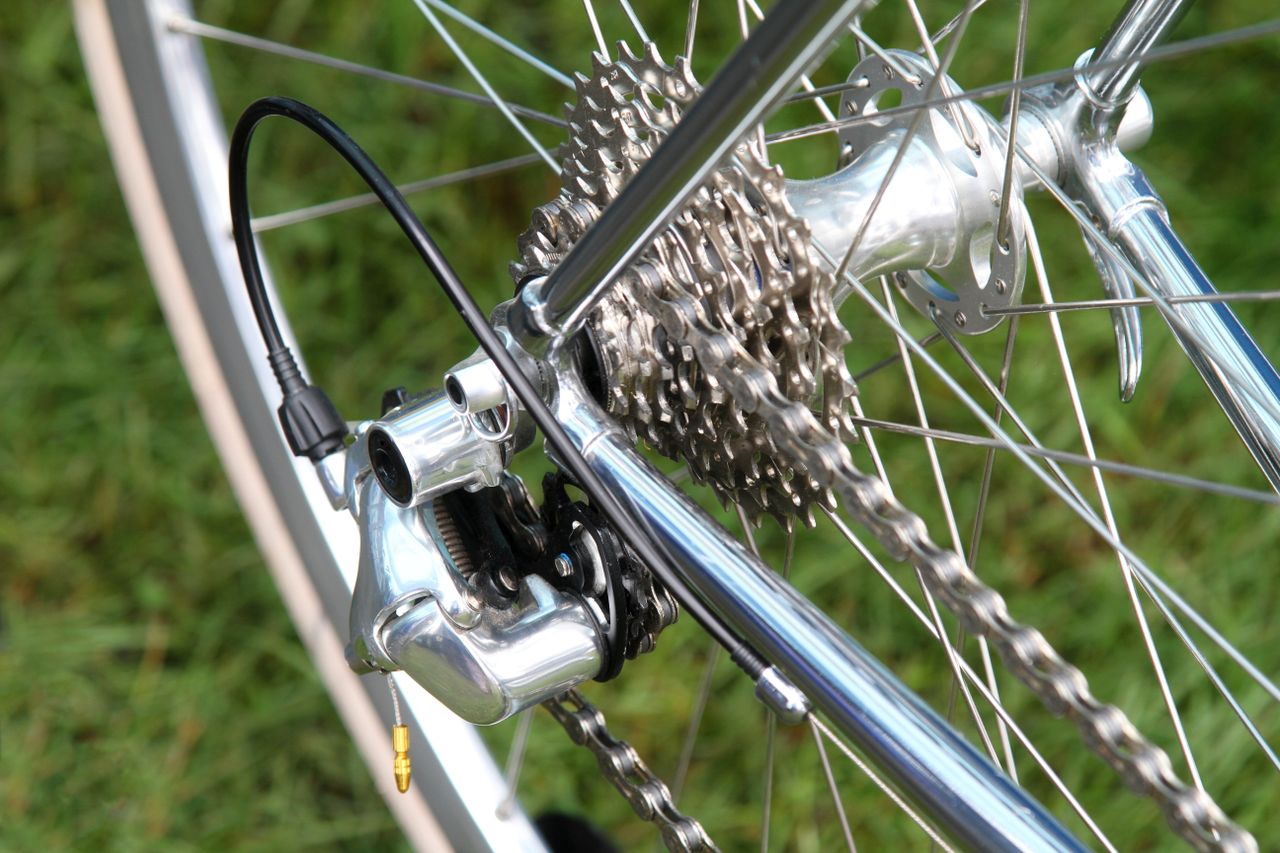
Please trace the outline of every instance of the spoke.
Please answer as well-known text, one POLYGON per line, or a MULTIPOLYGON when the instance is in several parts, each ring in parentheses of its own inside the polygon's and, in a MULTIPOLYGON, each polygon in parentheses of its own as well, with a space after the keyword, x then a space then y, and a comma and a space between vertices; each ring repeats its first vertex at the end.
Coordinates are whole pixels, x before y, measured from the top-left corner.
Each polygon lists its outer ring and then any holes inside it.
MULTIPOLYGON (((353 74, 418 89, 447 97, 497 109, 497 104, 485 96, 310 51, 185 18, 174 18, 167 23, 171 30, 291 59, 315 64, 353 74)), ((566 121, 520 105, 504 102, 504 106, 517 115, 561 128, 567 127, 566 121)))
MULTIPOLYGON (((1115 848, 1062 780, 1048 763, 998 699, 984 685, 967 661, 960 659, 960 666, 969 682, 975 687, 1031 756, 1035 762, 1077 815, 1106 848, 1114 853, 1115 848)), ((844 521, 835 513, 824 509, 824 513, 844 537, 874 569, 878 575, 903 603, 927 632, 937 640, 936 628, 916 603, 844 521)))
MULTIPOLYGON (((1122 553, 1139 576, 1139 584, 1204 669, 1221 692, 1225 690, 1212 668, 1198 651, 1165 602, 1171 601, 1174 607, 1190 620, 1276 701, 1280 703, 1280 689, 1228 640, 1117 538, 1104 528, 1098 529, 1101 523, 1088 507, 1079 502, 1078 492, 1068 494, 1068 489, 1030 462, 1030 457, 1034 455, 1046 458, 1077 456, 1030 445, 1016 444, 1001 431, 1001 440, 939 430, 930 430, 932 437, 1009 450, 1021 459, 1026 467, 1047 485, 1083 520, 1097 531, 1118 553, 1122 553)), ((855 417, 854 422, 891 431, 916 434, 922 431, 919 427, 855 417)), ((1238 705, 1228 693, 1226 698, 1242 722, 1261 744, 1261 737, 1238 705)), ((1123 464, 1077 457, 1082 464, 1121 469, 1123 464)), ((1256 501, 1277 504, 1277 497, 1272 493, 1257 493, 1256 501)), ((1169 478, 1176 476, 1160 472, 1153 472, 1169 478)), ((1218 489, 1233 488, 1209 483, 1218 489)), ((1263 749, 1271 755, 1269 748, 1264 745, 1263 749)))
POLYGON ((1020 451, 1028 455, 1084 467, 1094 467, 1107 471, 1165 483, 1208 493, 1221 495, 1280 507, 1280 496, 1273 492, 1252 489, 1211 481, 1107 459, 1092 459, 1086 455, 1024 443, 1013 443, 1012 447, 1000 439, 936 428, 924 429, 917 426, 855 415, 853 419, 855 425, 878 430, 932 438, 949 442, 989 448, 995 450, 1020 451))
MULTIPOLYGON (((1169 612, 1163 601, 1150 588, 1156 588, 1274 697, 1280 700, 1280 690, 1193 608, 1179 596, 1124 543, 1112 535, 1051 458, 1045 457, 1052 474, 1033 461, 1032 454, 1014 442, 950 373, 946 370, 898 324, 856 278, 846 277, 854 291, 893 333, 908 342, 912 350, 996 439, 1105 542, 1125 555, 1143 580, 1143 585, 1164 614, 1169 612)), ((966 363, 1000 405, 1004 407, 1033 444, 1039 443, 1018 419, 1006 400, 978 365, 970 363, 971 359, 966 363)), ((832 256, 816 241, 813 246, 820 258, 834 267, 832 256)), ((955 349, 963 360, 969 355, 962 346, 955 349)), ((955 346, 952 336, 943 330, 944 336, 955 346)))
POLYGON ((757 543, 749 520, 746 515, 745 511, 740 504, 735 504, 735 511, 744 533, 748 546, 752 553, 757 559, 761 559, 761 553, 757 543))
MULTIPOLYGON (((940 68, 940 60, 935 48, 934 42, 930 37, 916 0, 904 0, 917 32, 921 39, 923 49, 936 74, 940 68)), ((977 3, 973 7, 977 9, 977 3)))
MULTIPOLYGON (((933 596, 925 584, 923 575, 917 572, 920 585, 927 605, 936 623, 940 640, 952 671, 953 685, 959 685, 983 743, 993 761, 998 764, 999 759, 985 722, 969 689, 960 673, 958 661, 960 652, 951 643, 933 596)), ((960 558, 964 556, 958 527, 949 491, 933 438, 925 437, 925 446, 937 493, 946 521, 953 548, 960 558)), ((899 341, 900 355, 920 427, 928 430, 929 423, 913 362, 904 344, 899 341)), ((888 280, 882 276, 881 285, 886 307, 890 314, 897 318, 897 311, 888 280)), ((985 638, 979 638, 981 644, 985 645, 985 638)))
POLYGON ((769 847, 775 754, 775 741, 777 725, 777 719, 772 710, 766 709, 766 755, 763 779, 763 794, 761 836, 761 853, 768 853, 769 847))
MULTIPOLYGON (((1138 562, 1137 556, 1116 536, 1111 533, 1077 488, 1057 463, 1056 454, 1043 452, 1038 455, 1046 461, 1048 472, 1033 463, 1030 454, 1024 452, 993 419, 989 417, 973 397, 963 390, 948 373, 935 360, 931 365, 935 373, 947 383, 967 407, 977 415, 988 431, 1052 489, 1111 546, 1138 562)), ((1047 450, 1016 410, 960 341, 938 321, 936 310, 933 318, 935 325, 970 372, 999 406, 1007 412, 1012 422, 1034 448, 1040 451, 1047 450)), ((894 321, 899 335, 906 331, 894 321)), ((1096 465, 1096 460, 1089 460, 1088 465, 1096 465)))
POLYGON ((497 815, 500 819, 508 819, 514 811, 517 798, 517 786, 525 756, 533 717, 533 709, 527 709, 521 713, 508 755, 504 774, 507 795, 498 806, 497 815))
POLYGON ((999 766, 999 757, 971 692, 963 677, 960 667, 960 657, 949 638, 934 597, 927 587, 923 574, 917 569, 916 576, 930 615, 935 625, 935 634, 943 648, 952 672, 953 684, 958 684, 976 724, 977 730, 983 746, 993 763, 999 766))
POLYGON ((466 15, 442 0, 425 0, 434 8, 485 39, 563 85, 571 89, 576 88, 570 77, 472 18, 466 15))
MULTIPOLYGON (((976 572, 984 526, 984 520, 994 468, 996 447, 987 450, 971 534, 968 561, 971 568, 976 572)), ((1002 395, 1007 391, 1019 324, 1018 318, 1009 322, 999 378, 999 385, 1002 395)), ((983 642, 980 649, 987 685, 998 702, 1000 695, 989 645, 983 642)), ((1007 728, 1002 720, 998 720, 1007 771, 1016 782, 1018 777, 1007 728)), ((948 702, 948 720, 954 707, 958 685, 953 682, 948 702)), ((963 649, 966 632, 961 624, 957 629, 956 647, 963 649)), ((997 405, 993 415, 998 425, 1003 417, 1003 409, 997 405)))
MULTIPOLYGON (((860 372, 853 375, 853 379, 855 383, 859 382, 880 371, 897 363, 901 358, 901 353, 894 353, 860 372)), ((941 334, 935 331, 920 339, 919 343, 926 348, 942 339, 941 334)))
MULTIPOLYGON (((812 101, 825 120, 832 121, 837 118, 820 96, 815 96, 812 101)), ((764 14, 757 0, 745 0, 757 20, 763 20, 764 14)), ((815 92, 816 88, 807 74, 802 74, 799 79, 802 87, 808 92, 815 92)))
MULTIPOLYGON (((303 222, 312 220, 363 207, 380 203, 379 197, 372 192, 285 212, 254 218, 250 221, 254 233, 260 233, 303 222)), ((528 154, 423 180, 397 185, 396 189, 405 196, 440 187, 476 179, 517 169, 541 161, 537 154, 528 154)))
POLYGON ((598 21, 592 0, 583 0, 583 4, 601 56, 608 58, 610 53, 607 43, 604 37, 598 21))
MULTIPOLYGON (((1126 275, 1160 308, 1164 320, 1176 333, 1199 346, 1210 364, 1225 379, 1235 383, 1236 388, 1241 391, 1269 415, 1280 420, 1280 401, 1258 389, 1243 376, 1237 366, 1212 358, 1216 346, 1199 331, 1191 327, 1165 296, 1142 275, 1134 264, 1108 237, 1089 215, 1083 211, 1065 191, 1032 160, 1020 146, 1016 146, 1019 158, 1027 169, 1062 206, 1100 250, 1107 254, 1126 275)), ((1005 133, 1004 128, 993 118, 986 114, 986 120, 997 137, 1005 133)))
MULTIPOLYGON (((1143 607, 1136 590, 1131 566, 1123 554, 1117 554, 1123 582, 1150 662, 1179 745, 1194 785, 1204 793, 1205 788, 1179 712, 1175 701, 1143 607)), ((1091 459, 1096 459, 1095 447, 1080 395, 1058 315, 1050 314, 1049 321, 1074 417, 1085 453, 1091 459)), ((1025 228, 1027 244, 1042 299, 1047 303, 1053 303, 1052 293, 1035 230, 1029 221, 1025 228)), ((1091 469, 1092 477, 1107 528, 1116 538, 1120 535, 1101 470, 1096 466, 1091 469)))
POLYGON ((1229 706, 1233 713, 1276 770, 1280 773, 1280 758, 1258 729, 1256 725, 1223 681, 1215 669, 1191 638, 1181 623, 1168 607, 1166 603, 1152 588, 1146 581, 1153 579, 1144 575, 1138 582, 1143 591, 1153 603, 1184 646, 1229 706))
POLYGON ((683 54, 688 61, 692 63, 699 7, 699 0, 689 0, 688 15, 684 43, 684 49, 683 54))
MULTIPOLYGON (((820 96, 814 96, 811 101, 826 121, 835 120, 835 114, 820 96)), ((802 75, 800 81, 802 88, 811 93, 816 91, 816 88, 807 75, 802 75)))
MULTIPOLYGON (((764 787, 761 839, 761 853, 768 853, 769 847, 775 754, 775 743, 777 724, 776 715, 766 707, 766 757, 763 782, 764 787)), ((783 579, 789 579, 794 555, 796 537, 794 524, 789 518, 786 523, 786 541, 782 573, 783 579)))
MULTIPOLYGON (((737 0, 736 4, 741 38, 745 44, 749 36, 749 26, 747 17, 745 0, 737 0)), ((767 161, 767 148, 764 124, 760 121, 754 128, 755 143, 761 158, 767 161)))
MULTIPOLYGON (((959 532, 949 493, 933 437, 925 436, 924 441, 932 475, 944 514, 953 549, 962 557, 959 532)), ((927 431, 930 427, 921 392, 911 356, 904 343, 898 340, 899 354, 916 413, 916 417, 920 427, 927 431)), ((897 309, 886 279, 882 276, 880 280, 886 308, 894 318, 898 319, 897 309)))
MULTIPOLYGON (((1158 307, 1156 300, 1149 297, 1131 297, 1125 298, 1086 300, 1051 303, 1034 303, 997 309, 991 308, 985 310, 983 314, 990 316, 1054 314, 1084 310, 1111 309, 1129 307, 1158 307)), ((1210 303, 1251 302, 1267 302, 1280 300, 1280 290, 1266 290, 1163 297, 1168 305, 1210 303)))
POLYGON ((871 456, 877 474, 892 494, 892 484, 879 453, 873 432, 869 426, 859 424, 859 420, 865 420, 865 415, 858 396, 854 395, 851 399, 851 404, 853 412, 855 425, 859 427, 860 434, 871 456))
POLYGON ((680 796, 687 778, 698 733, 713 683, 716 666, 720 657, 721 645, 713 642, 709 647, 706 663, 693 709, 683 742, 671 788, 673 804, 678 804, 680 796))
MULTIPOLYGON (((895 57, 885 51, 855 23, 849 23, 848 28, 849 32, 853 35, 858 45, 868 50, 883 61, 899 76, 913 85, 919 85, 921 81, 917 75, 905 69, 895 57)), ((855 84, 841 84, 839 91, 852 88, 855 84)))
POLYGON ((786 530, 787 535, 784 553, 783 578, 789 580, 794 557, 796 541, 796 534, 793 521, 788 518, 786 530))
MULTIPOLYGON (((921 14, 916 0, 906 0, 906 4, 927 56, 935 74, 943 75, 942 66, 921 14)), ((967 116, 955 103, 947 108, 954 124, 959 128, 964 141, 972 150, 978 150, 978 145, 973 128, 967 116)), ((952 87, 944 79, 943 84, 948 94, 952 93, 952 87)), ((972 8, 976 9, 978 4, 976 2, 972 8)))
MULTIPOLYGON (((945 38, 958 27, 965 13, 963 11, 954 17, 934 34, 926 39, 926 42, 935 48, 940 41, 945 38)), ((973 7, 974 12, 986 4, 987 0, 977 0, 973 7)), ((921 49, 926 49, 923 44, 921 49)))
MULTIPOLYGON (((878 449, 874 434, 868 426, 860 426, 859 430, 863 443, 867 449, 878 476, 892 495, 893 491, 892 483, 878 449)), ((859 396, 855 393, 850 399, 855 425, 860 418, 866 418, 859 396)))
MULTIPOLYGON (((871 221, 908 150, 911 142, 927 112, 922 110, 913 115, 895 155, 851 243, 836 270, 835 279, 839 281, 845 278, 849 265, 856 253, 871 221)), ((963 21, 956 36, 948 45, 947 52, 939 68, 939 73, 931 80, 925 95, 926 102, 935 95, 941 84, 962 40, 965 23, 963 21)), ((966 17, 971 14, 974 0, 968 0, 965 10, 966 17)))
POLYGON ((412 0, 451 51, 476 82, 485 92, 493 103, 515 129, 543 159, 556 175, 560 173, 560 167, 545 149, 499 97, 488 81, 454 39, 427 4, 427 0, 412 0))
MULTIPOLYGON (((1008 81, 974 88, 961 92, 928 98, 917 104, 897 106, 877 111, 874 116, 855 116, 839 117, 835 121, 793 129, 771 135, 768 141, 775 143, 838 131, 843 128, 964 101, 981 100, 1047 84, 1073 79, 1077 70, 1073 65, 1024 77, 1018 81, 1008 81)), ((1172 43, 1150 50, 1139 58, 1146 65, 1182 57, 1219 47, 1246 42, 1280 34, 1280 18, 1272 21, 1172 43)), ((859 86, 856 82, 844 82, 818 88, 815 93, 821 95, 838 94, 859 86)), ((1099 70, 1129 66, 1135 61, 1133 57, 1099 62, 1090 67, 1099 70)), ((807 99, 812 96, 808 92, 791 95, 782 103, 807 99)), ((977 1, 961 13, 961 17, 982 4, 977 1)))
POLYGON ((832 743, 865 775, 927 835, 933 843, 945 851, 953 851, 952 847, 892 788, 859 756, 839 737, 817 717, 811 714, 809 718, 812 726, 832 743))
MULTIPOLYGON (((1000 245, 1007 245, 1007 223, 1012 200, 1016 131, 1021 108, 1022 89, 1014 89, 1010 111, 1010 128, 995 236, 1000 245)), ((989 449, 984 460, 984 471, 971 539, 969 564, 975 571, 986 506, 989 496, 995 456, 994 449, 989 449)), ((1029 7, 1029 0, 1019 0, 1019 26, 1015 49, 1013 81, 1019 81, 1023 77, 1029 7)), ((1000 393, 1006 394, 1019 321, 1015 318, 1009 325, 1000 375, 1000 393)), ((987 683, 993 694, 999 698, 999 689, 989 646, 984 637, 979 637, 979 648, 987 683)), ((1007 770, 1016 782, 1017 770, 1007 729, 1001 721, 998 727, 1007 770)), ((916 11, 917 24, 922 33, 922 40, 930 56, 936 55, 932 41, 925 31, 923 20, 916 11)), ((953 682, 948 711, 953 707, 957 682, 953 682)), ((961 624, 956 645, 962 647, 964 639, 964 628, 961 624)), ((996 423, 1000 423, 1003 410, 997 406, 994 415, 996 423)), ((953 121, 957 114, 964 114, 953 104, 953 121)), ((907 0, 915 10, 914 0, 907 0)))
MULTIPOLYGON (((1280 689, 1268 676, 1264 674, 1180 595, 1161 578, 1139 563, 1135 563, 1134 567, 1141 576, 1143 590, 1161 610, 1167 620, 1170 616, 1164 605, 1164 601, 1171 601, 1178 610, 1208 637, 1277 702, 1280 703, 1280 689)), ((1182 638, 1180 622, 1173 618, 1171 622, 1182 638)))
MULTIPOLYGON (((1251 719, 1235 699, 1169 608, 1165 600, 1152 589, 1151 584, 1167 590, 1167 584, 1155 574, 1117 534, 1113 533, 1087 503, 1052 459, 1045 459, 1058 480, 1032 462, 1030 455, 1021 452, 1008 436, 940 366, 921 350, 922 357, 931 362, 931 367, 997 438, 1007 443, 1007 447, 1073 511, 1141 575, 1140 584, 1199 665, 1227 702, 1236 716, 1275 767, 1280 771, 1280 760, 1261 735, 1251 719)), ((1035 445, 1042 446, 971 356, 948 331, 939 326, 949 343, 986 389, 1008 413, 1021 432, 1035 445)), ((1232 645, 1179 597, 1174 597, 1176 605, 1271 693, 1275 696, 1277 688, 1232 645)), ((912 340, 899 324, 895 330, 904 340, 912 340)), ((865 301, 873 305, 876 301, 859 285, 865 301)), ((882 314, 882 319, 893 320, 886 314, 882 314)))
MULTIPOLYGON (((866 56, 866 49, 864 44, 859 40, 855 40, 855 47, 859 62, 865 60, 866 56)), ((852 26, 861 29, 862 25, 862 14, 854 15, 851 21, 852 26)))
POLYGON ((642 42, 650 42, 650 38, 635 12, 629 0, 618 0, 629 20, 642 42))
POLYGON ((808 718, 829 789, 843 832, 847 848, 852 853, 856 853, 856 846, 828 757, 823 740, 822 732, 817 725, 816 718, 813 714, 809 714, 808 718))
MULTIPOLYGON (((1012 184, 1015 174, 1015 164, 1017 129, 1022 103, 1022 88, 1015 88, 1012 94, 1009 113, 1008 141, 1006 146, 1005 167, 995 234, 998 243, 1003 246, 1008 244, 1008 219, 1012 197, 1012 184)), ((1029 11, 1029 0, 1019 0, 1018 34, 1015 49, 1013 82, 1019 82, 1023 76, 1029 11)))

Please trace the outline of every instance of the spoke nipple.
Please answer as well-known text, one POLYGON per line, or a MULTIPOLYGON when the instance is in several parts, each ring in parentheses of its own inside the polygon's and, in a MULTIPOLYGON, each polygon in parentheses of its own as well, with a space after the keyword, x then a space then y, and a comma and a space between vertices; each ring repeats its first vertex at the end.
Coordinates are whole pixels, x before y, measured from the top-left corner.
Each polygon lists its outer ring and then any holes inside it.
POLYGON ((392 735, 393 749, 395 753, 394 764, 394 772, 397 788, 400 793, 406 793, 410 785, 412 772, 411 765, 411 760, 408 754, 410 739, 408 726, 402 724, 398 724, 392 727, 392 735))

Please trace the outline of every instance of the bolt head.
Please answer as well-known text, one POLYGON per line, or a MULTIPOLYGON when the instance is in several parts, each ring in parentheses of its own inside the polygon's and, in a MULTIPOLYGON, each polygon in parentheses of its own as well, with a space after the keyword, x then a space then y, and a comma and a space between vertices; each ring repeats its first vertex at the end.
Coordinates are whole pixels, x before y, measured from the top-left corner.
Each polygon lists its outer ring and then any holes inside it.
POLYGON ((500 586, 510 593, 518 592, 519 586, 519 579, 512 567, 504 566, 499 569, 497 573, 497 580, 500 586))
POLYGON ((567 554, 561 553, 554 558, 553 564, 558 577, 567 578, 573 574, 574 568, 571 559, 567 554))

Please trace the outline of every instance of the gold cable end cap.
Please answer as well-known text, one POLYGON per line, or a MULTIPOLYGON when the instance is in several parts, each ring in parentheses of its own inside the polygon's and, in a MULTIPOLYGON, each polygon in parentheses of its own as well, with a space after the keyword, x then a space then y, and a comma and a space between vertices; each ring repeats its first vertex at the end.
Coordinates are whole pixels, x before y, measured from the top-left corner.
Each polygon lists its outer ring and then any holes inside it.
POLYGON ((395 756, 393 765, 397 788, 400 793, 406 793, 410 786, 412 772, 411 765, 411 760, 408 754, 410 740, 408 727, 404 725, 395 725, 392 730, 393 748, 395 752, 395 756))

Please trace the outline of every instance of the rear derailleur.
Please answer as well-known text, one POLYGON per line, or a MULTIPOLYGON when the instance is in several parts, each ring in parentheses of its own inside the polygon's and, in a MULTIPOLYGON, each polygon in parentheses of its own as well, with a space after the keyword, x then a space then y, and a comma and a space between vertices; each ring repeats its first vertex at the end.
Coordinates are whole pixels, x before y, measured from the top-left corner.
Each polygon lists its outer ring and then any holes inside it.
POLYGON ((625 661, 653 649, 659 633, 679 616, 675 599, 636 557, 595 507, 570 495, 574 485, 563 473, 549 474, 543 480, 544 502, 538 510, 520 479, 505 470, 510 454, 532 437, 518 434, 515 400, 485 397, 486 377, 459 368, 446 377, 446 391, 409 399, 400 389, 385 396, 383 417, 358 426, 355 443, 320 472, 334 507, 348 509, 361 525, 360 562, 351 611, 347 661, 358 673, 402 670, 456 714, 474 724, 493 724, 590 679, 605 681, 617 676, 625 661))

